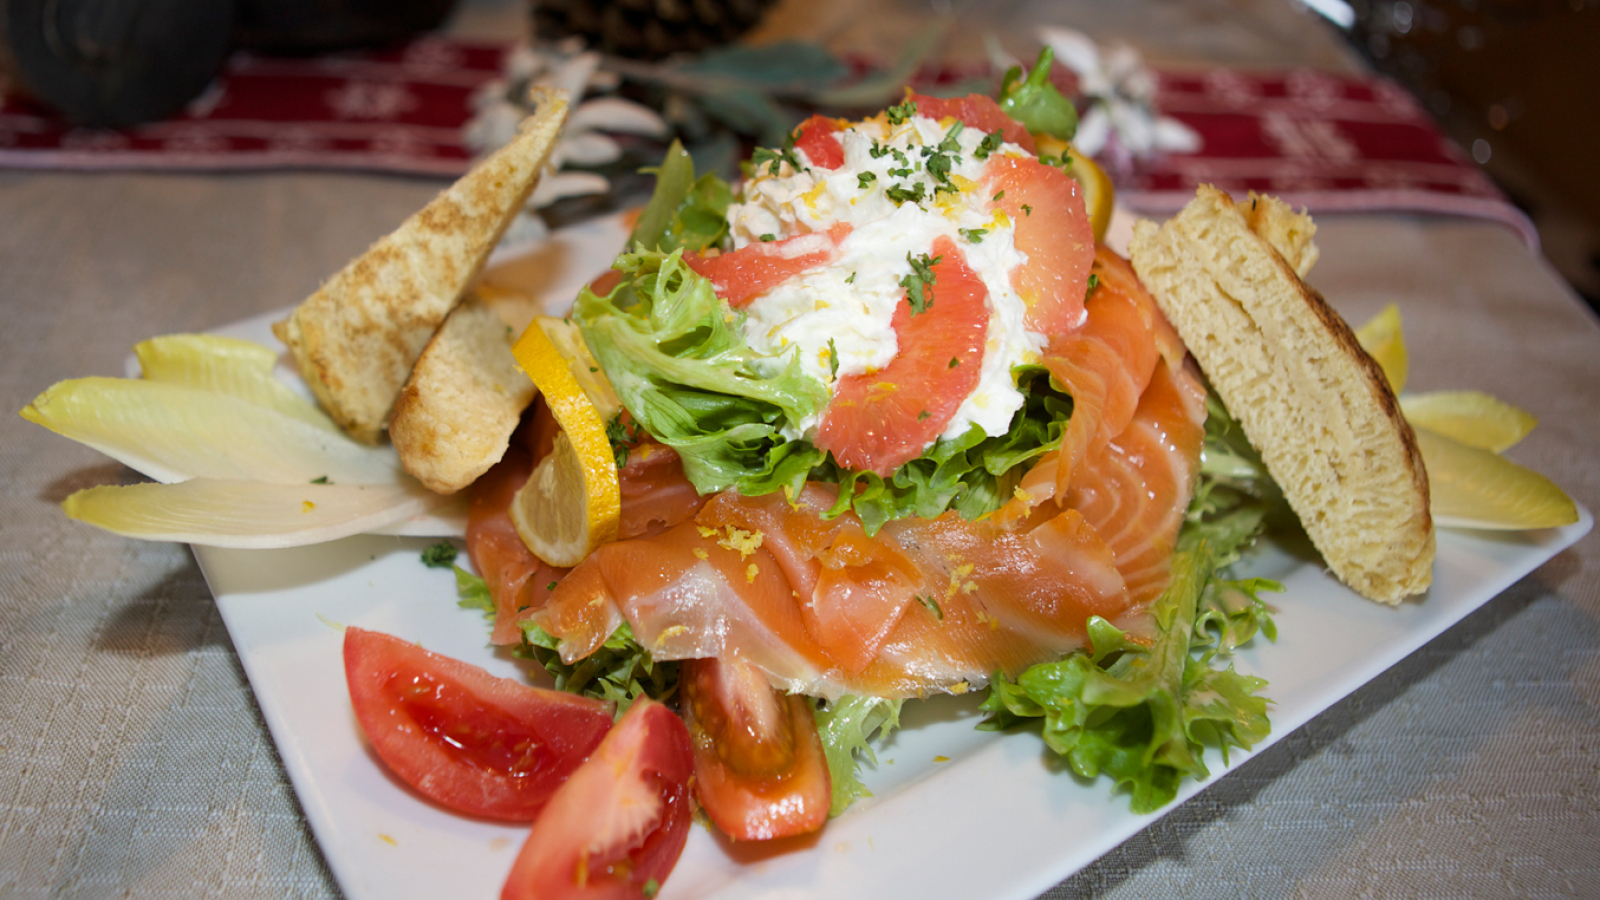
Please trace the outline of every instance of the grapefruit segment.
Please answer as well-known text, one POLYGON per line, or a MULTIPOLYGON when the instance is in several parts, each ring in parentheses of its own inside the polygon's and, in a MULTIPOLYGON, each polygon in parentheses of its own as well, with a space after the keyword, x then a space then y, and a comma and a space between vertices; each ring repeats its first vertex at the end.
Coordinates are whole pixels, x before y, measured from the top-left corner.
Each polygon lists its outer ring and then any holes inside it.
POLYGON ((1093 229, 1086 212, 1079 183, 1061 171, 1030 158, 994 156, 986 167, 982 186, 993 208, 1002 210, 1015 227, 1015 245, 1028 259, 1012 275, 1013 286, 1027 306, 1026 322, 1028 329, 1049 337, 1077 330, 1085 322, 1085 299, 1089 274, 1095 255, 1093 229))
POLYGON ((931 300, 923 312, 913 313, 908 299, 897 305, 892 322, 898 344, 897 356, 882 370, 841 377, 818 431, 815 445, 830 452, 841 466, 886 476, 924 451, 947 427, 962 402, 976 387, 981 372, 988 322, 987 289, 950 238, 941 235, 933 245, 931 300))
POLYGON ((796 134, 795 147, 803 153, 812 166, 829 170, 836 170, 844 164, 844 153, 842 145, 835 134, 841 127, 837 120, 818 115, 814 115, 799 126, 796 134))
POLYGON ((831 264, 839 257, 839 246, 852 230, 850 225, 841 222, 828 231, 799 235, 787 239, 752 243, 736 250, 709 257, 690 252, 683 254, 683 262, 699 274, 711 280, 716 294, 735 308, 742 308, 756 298, 796 275, 831 264))
POLYGON ((952 118, 986 134, 999 130, 1006 141, 1018 145, 1031 152, 1035 152, 1035 140, 1022 124, 1007 115, 993 99, 987 96, 975 93, 959 98, 938 98, 912 92, 909 97, 916 105, 918 114, 936 120, 952 118))

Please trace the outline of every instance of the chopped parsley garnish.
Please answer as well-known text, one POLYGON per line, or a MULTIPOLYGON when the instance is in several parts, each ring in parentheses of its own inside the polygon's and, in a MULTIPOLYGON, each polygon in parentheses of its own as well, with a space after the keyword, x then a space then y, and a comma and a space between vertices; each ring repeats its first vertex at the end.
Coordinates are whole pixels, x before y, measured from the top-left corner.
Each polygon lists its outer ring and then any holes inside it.
POLYGON ((960 234, 970 242, 976 244, 981 242, 983 238, 987 233, 988 229, 979 227, 969 229, 965 228, 959 229, 960 234))
POLYGON ((619 413, 606 423, 605 429, 607 437, 612 446, 616 466, 620 469, 626 465, 629 456, 630 446, 638 442, 638 428, 636 424, 631 431, 621 420, 622 413, 619 413))
POLYGON ((850 284, 854 283, 857 273, 853 271, 845 280, 845 283, 850 284))
POLYGON ((886 111, 888 122, 892 125, 901 125, 917 112, 917 106, 913 100, 907 99, 903 104, 889 107, 886 111))
POLYGON ((925 197, 925 185, 921 182, 916 182, 911 189, 898 185, 889 188, 886 192, 887 197, 898 204, 908 202, 920 203, 925 197))
POLYGON ((917 419, 919 421, 923 421, 929 418, 931 414, 928 410, 924 409, 919 412, 917 419))
POLYGON ((834 338, 830 338, 828 342, 830 374, 836 381, 838 376, 839 364, 838 353, 836 347, 834 338))
POLYGON ((942 256, 931 258, 925 254, 919 257, 912 257, 908 252, 907 259, 912 268, 912 273, 901 279, 900 284, 906 291, 907 299, 913 314, 923 313, 932 305, 934 297, 931 289, 936 283, 937 276, 931 269, 942 261, 942 256))
POLYGON ((1023 204, 1021 208, 1026 216, 1031 216, 1032 209, 1031 205, 1023 204))
POLYGON ((775 150, 768 148, 758 147, 752 153, 752 167, 758 171, 763 165, 767 166, 768 175, 776 175, 780 173, 782 163, 787 162, 795 171, 804 168, 795 154, 792 148, 787 147, 781 150, 775 150))
POLYGON ((311 480, 310 484, 326 485, 331 484, 328 476, 324 475, 311 480))
POLYGON ((941 608, 934 598, 930 595, 920 595, 914 595, 917 602, 932 613, 936 619, 942 621, 943 617, 943 613, 941 608))
POLYGON ((992 199, 997 202, 1004 197, 1006 192, 1003 189, 994 195, 992 199))
POLYGON ((660 883, 657 879, 651 878, 646 881, 641 890, 644 896, 648 900, 652 900, 658 893, 660 889, 660 883))
POLYGON ((959 160, 960 145, 958 138, 965 126, 958 120, 937 146, 923 148, 923 155, 926 160, 925 167, 937 184, 935 191, 957 192, 957 188, 950 182, 949 175, 952 165, 959 160))
POLYGON ((774 233, 764 233, 758 237, 761 242, 772 242, 776 240, 774 233))
POLYGON ((1099 278, 1097 274, 1090 274, 1087 284, 1086 298, 1093 295, 1096 290, 1099 286, 1100 282, 1099 278))
POLYGON ((959 358, 952 357, 949 363, 948 368, 952 369, 957 367, 961 364, 959 358))
POLYGON ((550 581, 546 587, 547 591, 554 591, 558 585, 558 581, 550 581))
POLYGON ((1002 130, 995 130, 985 136, 973 153, 974 157, 979 160, 985 160, 996 150, 1000 147, 1004 140, 1002 130))
POLYGON ((458 554, 456 547, 449 540, 442 540, 422 550, 421 560, 424 565, 431 568, 449 568, 453 566, 458 554))
POLYGON ((875 140, 874 140, 869 151, 870 156, 875 159, 883 157, 891 152, 889 148, 875 140))
POLYGON ((876 180, 876 174, 869 171, 858 174, 858 185, 861 189, 865 189, 876 180))
POLYGON ((909 168, 896 168, 888 170, 888 174, 894 177, 907 177, 912 174, 912 170, 909 168))

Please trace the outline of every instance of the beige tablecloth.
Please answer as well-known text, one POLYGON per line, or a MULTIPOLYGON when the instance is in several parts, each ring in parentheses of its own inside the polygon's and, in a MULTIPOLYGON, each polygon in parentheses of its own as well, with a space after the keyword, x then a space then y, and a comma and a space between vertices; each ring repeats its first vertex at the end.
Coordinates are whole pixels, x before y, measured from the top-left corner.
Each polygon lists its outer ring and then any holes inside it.
MULTIPOLYGON (((57 504, 76 488, 134 478, 101 456, 12 416, 0 419, 0 897, 324 897, 338 893, 297 806, 206 587, 186 547, 132 542, 65 521, 57 504)), ((1600 896, 1600 536, 1590 535, 1420 651, 1046 896, 1200 897, 1285 896, 1600 896)), ((90 374, 118 375, 131 344, 155 333, 206 329, 292 303, 437 191, 434 181, 290 172, 241 176, 0 173, 0 406, 17 411, 53 381, 90 374)), ((1359 320, 1393 300, 1404 309, 1415 388, 1480 387, 1539 414, 1541 427, 1510 456, 1551 476, 1589 509, 1599 509, 1600 327, 1569 289, 1507 230, 1481 223, 1390 215, 1320 217, 1323 258, 1313 280, 1348 317, 1359 320)), ((1308 53, 1337 68, 1346 58, 1299 13, 1268 3, 1144 3, 1150 19, 1191 29, 1147 41, 1168 56, 1278 63, 1308 53)), ((1138 36, 1131 13, 1099 11, 1109 31, 1138 36)), ((476 26, 511 4, 473 4, 476 26)), ((1079 3, 1067 11, 1081 24, 1097 12, 1079 3)))

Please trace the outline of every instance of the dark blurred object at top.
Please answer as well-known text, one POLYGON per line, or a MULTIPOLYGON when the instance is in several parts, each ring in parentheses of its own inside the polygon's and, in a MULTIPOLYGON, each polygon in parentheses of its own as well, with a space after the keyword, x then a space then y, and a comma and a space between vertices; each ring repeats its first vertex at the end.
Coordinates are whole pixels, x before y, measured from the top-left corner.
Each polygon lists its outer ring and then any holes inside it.
POLYGON ((1600 178, 1595 178, 1592 151, 1600 137, 1600 0, 1351 0, 1355 17, 1349 38, 1374 67, 1400 80, 1425 104, 1441 124, 1536 222, 1545 254, 1588 301, 1600 311, 1600 178))
POLYGON ((236 46, 273 53, 300 54, 395 43, 438 26, 453 7, 455 0, 0 0, 0 61, 25 91, 79 125, 125 127, 166 117, 200 94, 218 73, 229 51, 236 46))
POLYGON ((533 12, 536 36, 543 41, 573 36, 583 37, 591 47, 612 55, 643 60, 656 60, 677 52, 696 52, 731 42, 757 24, 777 0, 534 0, 533 12))
POLYGON ((441 26, 457 0, 240 0, 235 37, 238 46, 271 54, 306 54, 398 43, 441 26))

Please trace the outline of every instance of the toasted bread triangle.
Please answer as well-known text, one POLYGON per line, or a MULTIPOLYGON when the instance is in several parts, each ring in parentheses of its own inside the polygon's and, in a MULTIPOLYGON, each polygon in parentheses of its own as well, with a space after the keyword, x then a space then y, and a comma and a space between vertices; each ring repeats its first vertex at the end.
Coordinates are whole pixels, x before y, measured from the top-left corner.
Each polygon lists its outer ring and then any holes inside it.
POLYGON ((1252 229, 1261 219, 1220 191, 1203 185, 1194 200, 1162 227, 1140 221, 1130 246, 1133 265, 1261 456, 1333 573, 1365 597, 1392 604, 1429 587, 1435 548, 1427 477, 1416 441, 1380 368, 1359 345, 1346 322, 1295 273, 1315 259, 1307 218, 1298 226, 1287 209, 1272 208, 1273 224, 1252 229))
POLYGON ((417 358, 475 278, 517 211, 522 208, 545 166, 568 111, 565 91, 548 91, 539 96, 538 112, 523 123, 516 139, 489 157, 329 280, 273 330, 292 350, 300 372, 326 411, 356 439, 376 443, 417 358))

